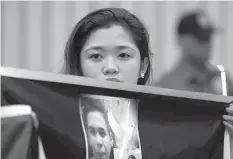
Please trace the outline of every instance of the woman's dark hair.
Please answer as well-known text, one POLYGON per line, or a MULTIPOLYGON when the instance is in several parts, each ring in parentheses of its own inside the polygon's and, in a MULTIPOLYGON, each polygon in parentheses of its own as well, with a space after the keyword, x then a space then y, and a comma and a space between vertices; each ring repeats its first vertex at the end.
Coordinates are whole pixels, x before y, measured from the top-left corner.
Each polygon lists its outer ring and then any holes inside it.
POLYGON ((148 58, 148 66, 146 71, 144 77, 139 79, 137 84, 144 85, 146 84, 151 76, 151 67, 149 43, 149 35, 145 27, 139 19, 128 11, 124 9, 120 8, 104 8, 90 13, 78 22, 74 28, 70 36, 66 45, 65 52, 65 59, 64 72, 68 74, 77 75, 83 76, 81 68, 80 61, 80 54, 83 47, 86 41, 89 37, 91 33, 99 29, 104 28, 108 28, 114 25, 120 25, 125 29, 131 34, 134 41, 140 52, 141 60, 148 58))

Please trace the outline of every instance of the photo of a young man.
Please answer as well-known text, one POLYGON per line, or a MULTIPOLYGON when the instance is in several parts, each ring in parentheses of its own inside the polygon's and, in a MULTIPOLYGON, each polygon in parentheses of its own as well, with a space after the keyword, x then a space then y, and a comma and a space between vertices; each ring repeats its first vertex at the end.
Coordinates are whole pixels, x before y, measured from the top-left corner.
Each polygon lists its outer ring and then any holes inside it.
POLYGON ((141 159, 141 151, 139 139, 137 120, 137 106, 136 108, 135 103, 130 100, 121 98, 106 97, 100 96, 81 96, 80 99, 80 109, 82 120, 84 133, 86 141, 87 155, 87 159, 128 159, 130 158, 141 159))

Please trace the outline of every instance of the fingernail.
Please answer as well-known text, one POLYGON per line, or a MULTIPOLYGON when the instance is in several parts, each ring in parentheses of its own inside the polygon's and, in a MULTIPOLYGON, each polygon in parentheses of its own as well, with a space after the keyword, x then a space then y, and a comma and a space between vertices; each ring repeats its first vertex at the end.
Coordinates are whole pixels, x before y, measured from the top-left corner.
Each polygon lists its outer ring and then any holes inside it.
POLYGON ((225 115, 221 116, 225 119, 228 117, 225 115))
POLYGON ((226 121, 225 121, 223 121, 223 125, 225 125, 226 127, 227 123, 226 121))

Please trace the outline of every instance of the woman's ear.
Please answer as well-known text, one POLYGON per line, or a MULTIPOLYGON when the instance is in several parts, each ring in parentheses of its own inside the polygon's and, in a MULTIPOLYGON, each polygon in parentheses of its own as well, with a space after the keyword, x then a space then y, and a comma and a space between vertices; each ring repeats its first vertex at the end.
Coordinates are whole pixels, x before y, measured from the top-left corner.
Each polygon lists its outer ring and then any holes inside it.
POLYGON ((149 61, 148 57, 145 57, 145 58, 141 60, 141 67, 140 74, 140 78, 144 78, 144 76, 149 66, 149 61))

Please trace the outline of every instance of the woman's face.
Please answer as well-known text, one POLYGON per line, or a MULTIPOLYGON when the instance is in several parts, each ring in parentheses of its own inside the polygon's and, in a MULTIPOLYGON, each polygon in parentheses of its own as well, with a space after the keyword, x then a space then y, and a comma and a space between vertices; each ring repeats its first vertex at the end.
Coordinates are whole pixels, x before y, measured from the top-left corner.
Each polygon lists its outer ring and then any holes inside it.
POLYGON ((140 53, 131 36, 125 29, 118 25, 114 25, 108 28, 103 28, 93 32, 87 40, 84 46, 81 51, 80 61, 83 74, 83 76, 88 77, 114 81, 121 82, 136 84, 138 80, 140 74, 141 68, 141 60, 140 53))

